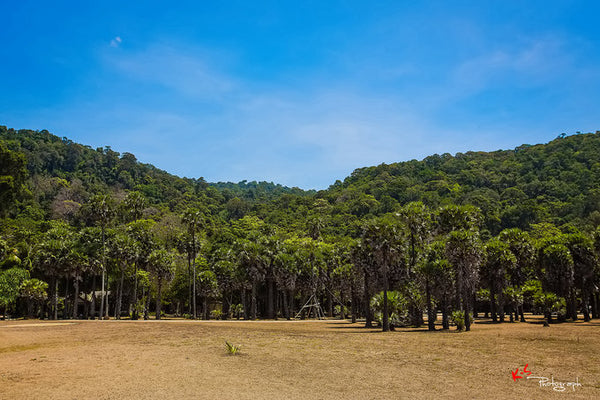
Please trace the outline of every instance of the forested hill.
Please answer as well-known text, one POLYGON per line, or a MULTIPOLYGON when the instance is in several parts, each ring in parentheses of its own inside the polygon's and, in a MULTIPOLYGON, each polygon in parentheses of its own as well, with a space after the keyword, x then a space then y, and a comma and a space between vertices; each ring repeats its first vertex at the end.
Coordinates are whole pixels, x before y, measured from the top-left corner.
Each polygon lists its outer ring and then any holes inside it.
POLYGON ((432 209, 449 204, 470 204, 481 208, 484 218, 483 231, 494 236, 503 229, 514 227, 526 229, 533 223, 548 222, 557 225, 572 224, 588 231, 600 224, 600 132, 560 137, 547 144, 523 145, 511 150, 434 155, 422 159, 357 169, 342 182, 338 181, 327 189, 317 193, 266 182, 208 183, 202 178, 194 179, 176 177, 149 164, 140 163, 132 153, 119 154, 108 147, 95 149, 51 134, 47 131, 15 130, 0 126, 0 140, 6 148, 25 157, 27 172, 27 190, 22 192, 17 207, 12 209, 13 214, 27 212, 37 218, 65 218, 94 194, 111 193, 118 198, 131 191, 139 191, 158 214, 172 212, 179 213, 192 206, 223 220, 236 219, 249 214, 281 226, 307 227, 307 221, 316 218, 323 220, 325 233, 347 234, 349 225, 355 226, 363 219, 393 211, 412 201, 421 201, 432 209))
POLYGON ((357 214, 367 214, 374 211, 387 212, 411 201, 421 201, 432 207, 450 204, 471 204, 481 208, 485 217, 485 227, 494 235, 504 228, 516 227, 527 229, 531 223, 550 222, 559 226, 569 222, 582 227, 592 228, 600 224, 600 132, 559 137, 547 144, 523 145, 512 150, 434 155, 420 161, 414 160, 357 169, 342 182, 335 182, 324 195, 333 202, 344 200, 357 214))
MULTIPOLYGON (((248 209, 254 204, 269 201, 287 192, 302 196, 312 193, 296 188, 291 188, 267 182, 208 183, 201 177, 197 179, 181 178, 161 170, 152 165, 139 162, 133 154, 127 152, 120 154, 112 150, 110 146, 95 149, 52 134, 47 131, 15 130, 0 125, 0 140, 8 149, 24 155, 26 162, 30 199, 21 204, 41 208, 49 217, 69 210, 59 210, 67 204, 76 204, 83 203, 94 194, 111 192, 116 195, 130 191, 139 191, 145 197, 149 204, 162 210, 180 212, 183 208, 194 205, 214 213, 221 211, 231 202, 230 207, 248 209)), ((233 210, 233 214, 239 215, 240 210, 233 210)))
MULTIPOLYGON (((592 318, 598 318, 600 307, 598 260, 600 248, 600 133, 561 137, 544 145, 524 146, 508 151, 434 155, 423 159, 359 169, 327 189, 316 193, 265 182, 208 183, 201 179, 180 178, 138 161, 131 153, 118 154, 109 147, 94 149, 42 131, 17 131, 0 127, 0 312, 66 318, 130 315, 133 319, 152 310, 159 319, 163 305, 170 314, 199 316, 197 303, 201 298, 203 319, 211 313, 226 318, 243 314, 245 319, 291 317, 317 292, 330 317, 334 315, 334 298, 350 300, 352 317, 378 318, 386 331, 386 306, 374 313, 388 289, 397 290, 395 323, 420 325, 426 307, 432 331, 435 312, 442 310, 442 326, 447 330, 449 315, 465 316, 488 301, 493 320, 504 318, 504 309, 524 320, 524 310, 543 311, 549 323, 553 312, 575 321, 579 305, 588 321, 590 300, 592 318), (210 310, 212 300, 220 302, 224 307, 210 310), (102 281, 101 298, 95 298, 102 281), (104 296, 106 286, 114 295, 104 296)), ((468 331, 470 319, 463 319, 468 331)))

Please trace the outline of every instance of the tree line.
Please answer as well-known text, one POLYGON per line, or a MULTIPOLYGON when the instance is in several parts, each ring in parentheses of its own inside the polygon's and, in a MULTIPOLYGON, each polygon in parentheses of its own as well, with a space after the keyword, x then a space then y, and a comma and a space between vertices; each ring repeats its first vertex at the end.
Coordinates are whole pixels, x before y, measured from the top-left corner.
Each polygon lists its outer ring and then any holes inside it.
POLYGON ((285 231, 254 216, 247 216, 225 223, 210 218, 200 210, 191 208, 158 221, 143 217, 147 202, 139 192, 129 192, 119 203, 109 195, 94 195, 78 212, 79 227, 57 220, 47 221, 41 232, 14 229, 12 239, 18 241, 15 247, 0 241, 4 314, 51 318, 149 318, 151 312, 158 320, 165 313, 196 318, 292 319, 302 310, 307 318, 315 310, 301 308, 310 297, 322 307, 326 315, 352 319, 365 318, 368 327, 375 321, 385 330, 402 325, 423 325, 426 312, 429 329, 434 330, 437 312, 442 314, 441 328, 448 329, 451 321, 462 324, 469 331, 472 317, 484 312, 497 322, 525 320, 524 311, 543 313, 550 323, 554 315, 560 320, 576 320, 579 312, 587 320, 598 317, 599 252, 600 248, 599 230, 589 236, 572 227, 562 230, 548 223, 535 225, 529 232, 514 228, 504 230, 497 236, 484 241, 480 234, 481 212, 476 207, 451 205, 432 210, 420 202, 412 202, 391 213, 362 221, 355 237, 324 235, 325 218, 314 218, 304 232, 285 231))

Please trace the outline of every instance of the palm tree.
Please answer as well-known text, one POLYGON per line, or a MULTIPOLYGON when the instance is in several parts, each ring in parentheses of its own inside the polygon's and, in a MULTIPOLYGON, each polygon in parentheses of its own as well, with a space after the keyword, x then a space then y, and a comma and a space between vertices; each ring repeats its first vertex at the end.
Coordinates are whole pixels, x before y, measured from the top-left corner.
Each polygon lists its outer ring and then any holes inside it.
POLYGON ((432 300, 433 297, 439 305, 442 311, 442 329, 449 329, 449 308, 451 301, 451 297, 454 292, 454 287, 455 283, 453 271, 449 262, 445 258, 445 243, 440 240, 430 244, 426 252, 425 259, 418 266, 418 271, 425 283, 425 289, 428 319, 428 330, 435 331, 436 308, 432 300))
POLYGON ((47 294, 48 284, 45 282, 35 278, 24 281, 21 287, 21 295, 27 299, 27 316, 32 317, 35 315, 39 315, 39 304, 43 301, 47 299, 47 294))
MULTIPOLYGON (((595 269, 598 264, 594 252, 592 239, 579 232, 566 235, 566 244, 572 256, 574 265, 574 286, 572 289, 576 288, 580 290, 583 315, 586 322, 590 320, 589 307, 589 299, 594 289, 595 269)), ((577 313, 575 307, 575 297, 573 293, 571 295, 571 308, 570 313, 573 320, 577 319, 577 313)))
POLYGON ((570 295, 574 282, 574 267, 573 258, 567 247, 561 244, 551 244, 545 247, 542 247, 539 262, 540 271, 542 279, 542 283, 545 290, 549 290, 558 296, 566 298, 570 295))
POLYGON ((364 227, 361 239, 365 247, 368 248, 372 262, 375 267, 381 283, 383 290, 382 329, 385 333, 390 330, 389 317, 388 300, 387 293, 390 288, 390 269, 397 264, 401 255, 400 241, 401 237, 398 228, 392 223, 383 219, 367 223, 364 227))
POLYGON ((496 304, 498 304, 499 321, 504 323, 504 292, 507 286, 507 277, 508 271, 513 270, 516 263, 516 258, 509 248, 507 244, 497 239, 492 239, 486 244, 485 249, 486 255, 485 260, 480 271, 480 275, 487 284, 490 291, 490 296, 491 314, 493 322, 497 322, 496 304), (498 295, 498 302, 495 296, 498 295))
POLYGON ((69 227, 64 223, 53 223, 53 227, 45 233, 38 243, 35 249, 34 263, 43 274, 50 277, 52 292, 52 319, 58 319, 58 281, 60 276, 64 276, 68 263, 68 259, 71 255, 70 253, 71 249, 69 245, 70 239, 73 234, 69 227))
POLYGON ((241 242, 240 262, 246 267, 252 283, 251 292, 251 298, 250 319, 256 319, 258 314, 257 303, 257 292, 259 283, 264 280, 266 274, 265 263, 262 257, 262 250, 259 244, 245 240, 241 242))
POLYGON ((163 281, 173 279, 175 265, 174 263, 174 259, 171 253, 163 249, 159 249, 153 251, 148 258, 148 264, 150 271, 155 277, 157 284, 156 315, 157 320, 161 320, 162 293, 163 281))
POLYGON ((191 245, 189 248, 190 253, 189 256, 192 262, 192 269, 191 273, 192 285, 192 310, 193 318, 197 319, 196 283, 196 267, 195 262, 197 254, 197 235, 204 226, 204 218, 202 214, 199 210, 192 208, 188 208, 184 213, 182 217, 182 221, 187 227, 188 233, 191 240, 191 245))
POLYGON ((92 197, 86 205, 84 213, 88 215, 93 222, 101 228, 102 240, 102 291, 100 313, 100 318, 104 318, 104 315, 108 315, 108 304, 106 304, 106 311, 104 307, 106 295, 106 289, 105 285, 106 277, 106 248, 105 244, 106 240, 106 229, 112 218, 114 213, 114 203, 112 197, 107 194, 99 194, 92 197))
POLYGON ((136 259, 135 242, 131 237, 121 230, 114 235, 109 242, 109 249, 108 254, 110 259, 118 266, 119 278, 117 290, 117 296, 115 308, 115 319, 120 319, 122 307, 122 303, 124 288, 124 280, 126 272, 135 261, 136 259))
POLYGON ((477 282, 478 272, 482 257, 482 247, 480 242, 478 233, 471 230, 460 230, 458 231, 453 231, 447 236, 446 251, 446 257, 451 264, 454 270, 456 286, 456 293, 465 318, 465 330, 469 332, 471 323, 470 319, 471 303, 477 282))
POLYGON ((141 219, 143 215, 143 212, 147 205, 147 201, 143 194, 137 191, 132 191, 127 194, 122 204, 126 215, 125 218, 126 222, 130 222, 141 219))
MULTIPOLYGON (((411 202, 406 205, 396 214, 399 218, 408 233, 406 237, 407 241, 408 265, 408 280, 416 283, 417 281, 415 274, 415 270, 423 251, 423 248, 427 243, 431 235, 431 214, 422 202, 411 202)), ((410 296, 409 312, 414 325, 419 326, 423 323, 422 314, 422 308, 414 301, 412 301, 413 296, 410 296)))
MULTIPOLYGON (((508 271, 510 285, 516 290, 520 291, 527 280, 531 278, 534 274, 533 268, 536 260, 536 252, 534 244, 528 233, 524 232, 517 228, 503 230, 498 236, 498 240, 507 244, 510 250, 515 257, 515 262, 512 267, 508 271)), ((523 302, 518 302, 517 307, 521 322, 525 322, 523 307, 523 302)))
POLYGON ((155 246, 154 240, 151 229, 155 222, 151 220, 138 220, 128 224, 126 228, 126 233, 133 241, 134 275, 134 290, 133 294, 134 308, 132 319, 138 319, 138 283, 140 275, 138 272, 145 269, 148 262, 148 258, 150 254, 155 246))

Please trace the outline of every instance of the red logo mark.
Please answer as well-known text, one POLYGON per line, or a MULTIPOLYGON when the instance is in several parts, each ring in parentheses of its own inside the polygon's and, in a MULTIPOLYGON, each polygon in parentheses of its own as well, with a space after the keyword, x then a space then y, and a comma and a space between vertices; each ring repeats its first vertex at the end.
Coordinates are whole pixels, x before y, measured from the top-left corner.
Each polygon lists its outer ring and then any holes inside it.
POLYGON ((523 375, 525 372, 527 376, 531 375, 531 371, 527 370, 528 364, 526 364, 522 372, 519 373, 519 368, 518 368, 514 371, 511 370, 512 377, 514 382, 518 381, 516 380, 519 379, 523 379, 523 375))

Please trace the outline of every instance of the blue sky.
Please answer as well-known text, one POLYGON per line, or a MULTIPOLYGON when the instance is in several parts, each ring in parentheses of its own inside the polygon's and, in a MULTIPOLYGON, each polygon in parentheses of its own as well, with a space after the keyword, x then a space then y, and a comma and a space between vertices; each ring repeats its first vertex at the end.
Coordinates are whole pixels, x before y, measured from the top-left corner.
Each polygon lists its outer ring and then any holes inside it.
POLYGON ((561 133, 599 131, 600 85, 600 5, 592 1, 420 1, 200 1, 54 2, 21 0, 1 2, 2 28, 0 32, 0 124, 19 129, 44 129, 94 147, 109 145, 116 151, 134 153, 139 160, 181 176, 203 177, 208 181, 264 180, 307 189, 323 189, 360 167, 422 158, 433 153, 505 149, 552 140, 561 133))

